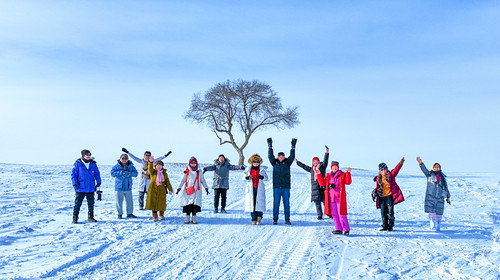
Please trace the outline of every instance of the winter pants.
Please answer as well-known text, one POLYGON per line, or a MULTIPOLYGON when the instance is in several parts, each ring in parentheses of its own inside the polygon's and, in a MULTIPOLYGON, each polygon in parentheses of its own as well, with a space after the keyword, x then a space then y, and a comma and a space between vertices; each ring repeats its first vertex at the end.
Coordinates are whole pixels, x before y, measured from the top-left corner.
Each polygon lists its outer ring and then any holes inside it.
POLYGON ((340 212, 340 202, 330 202, 330 207, 335 226, 336 231, 342 231, 347 232, 345 231, 350 231, 347 215, 341 215, 340 212))
POLYGON ((395 219, 394 214, 394 200, 392 195, 387 196, 379 198, 379 202, 381 211, 382 221, 383 222, 382 227, 385 228, 393 228, 395 219))
MULTIPOLYGON (((257 217, 263 218, 263 212, 259 211, 253 211, 255 212, 251 212, 251 215, 252 221, 257 221, 257 217)), ((258 190, 259 189, 255 188, 253 190, 253 209, 255 209, 256 205, 258 190)))
POLYGON ((123 201, 125 197, 126 203, 127 208, 126 206, 127 215, 133 214, 133 204, 132 191, 115 191, 115 199, 117 211, 118 216, 119 215, 123 215, 123 201))
POLYGON ((93 219, 94 215, 94 193, 88 193, 76 192, 75 195, 75 203, 73 212, 73 216, 74 218, 78 218, 81 206, 84 199, 85 198, 87 198, 88 208, 88 217, 93 219))
POLYGON ((322 217, 323 216, 323 212, 321 203, 323 202, 320 201, 315 201, 315 204, 318 217, 322 217))
POLYGON ((286 188, 274 188, 273 191, 273 220, 277 221, 279 216, 279 207, 281 202, 281 198, 283 198, 285 221, 290 221, 290 189, 286 188))
POLYGON ((148 188, 150 181, 151 180, 147 179, 141 178, 139 182, 139 195, 138 200, 140 209, 144 209, 144 201, 145 195, 147 195, 148 188))
POLYGON ((222 197, 221 205, 221 209, 224 210, 225 210, 227 197, 227 189, 219 188, 214 190, 214 208, 217 209, 218 209, 220 196, 221 197, 222 197))

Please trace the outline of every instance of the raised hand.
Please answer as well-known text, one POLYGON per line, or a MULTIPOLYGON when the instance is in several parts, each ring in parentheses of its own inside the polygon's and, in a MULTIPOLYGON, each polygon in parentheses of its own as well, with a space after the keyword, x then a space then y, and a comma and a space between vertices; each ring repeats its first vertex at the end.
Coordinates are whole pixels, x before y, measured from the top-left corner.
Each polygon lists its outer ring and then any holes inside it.
POLYGON ((325 145, 327 155, 328 153, 329 155, 329 150, 328 146, 325 145))
POLYGON ((349 172, 351 172, 351 168, 349 167, 347 170, 347 172, 351 173, 349 172))
POLYGON ((405 160, 404 156, 400 161, 401 166, 404 162, 405 160))
POLYGON ((180 194, 179 193, 181 190, 181 188, 178 188, 176 192, 176 194, 180 194))
POLYGON ((291 144, 292 148, 295 148, 296 147, 297 139, 293 138, 292 139, 291 144))
POLYGON ((154 161, 154 157, 152 155, 149 157, 149 160, 152 164, 154 161))
POLYGON ((166 155, 165 153, 165 157, 168 157, 172 152, 173 151, 169 151, 166 155))
POLYGON ((268 147, 272 147, 272 138, 269 138, 267 139, 268 147))
POLYGON ((295 163, 299 162, 298 161, 297 158, 294 159, 295 163))
POLYGON ((417 157, 416 159, 419 164, 422 164, 422 161, 420 157, 417 157))
POLYGON ((122 150, 123 152, 128 154, 129 153, 127 149, 123 147, 122 150))

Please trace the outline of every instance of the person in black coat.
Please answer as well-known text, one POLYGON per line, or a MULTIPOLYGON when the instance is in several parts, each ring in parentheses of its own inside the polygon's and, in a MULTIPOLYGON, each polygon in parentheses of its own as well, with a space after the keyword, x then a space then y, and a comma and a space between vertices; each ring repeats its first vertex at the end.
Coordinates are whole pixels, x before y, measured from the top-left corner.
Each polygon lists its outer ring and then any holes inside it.
POLYGON ((323 212, 321 203, 324 203, 325 193, 324 195, 325 187, 320 186, 318 179, 320 180, 325 177, 325 175, 329 158, 329 150, 327 147, 325 153, 323 162, 320 162, 320 159, 318 157, 314 157, 312 161, 312 167, 305 164, 295 159, 296 164, 306 171, 311 173, 311 202, 315 202, 318 217, 318 221, 323 219, 323 212), (317 177, 321 176, 321 178, 317 177))
POLYGON ((279 152, 277 158, 275 158, 272 146, 272 138, 267 138, 268 146, 268 157, 270 162, 273 167, 273 224, 277 224, 279 213, 279 207, 282 197, 283 201, 285 218, 285 224, 291 225, 290 218, 290 196, 291 180, 290 167, 293 163, 295 158, 295 148, 297 139, 293 138, 291 144, 290 156, 286 159, 284 152, 279 152))

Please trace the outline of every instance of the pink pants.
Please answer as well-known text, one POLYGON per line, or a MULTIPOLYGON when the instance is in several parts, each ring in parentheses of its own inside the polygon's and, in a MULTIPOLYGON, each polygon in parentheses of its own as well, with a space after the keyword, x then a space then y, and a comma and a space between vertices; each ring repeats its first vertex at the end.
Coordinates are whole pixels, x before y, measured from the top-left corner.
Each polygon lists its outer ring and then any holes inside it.
POLYGON ((335 228, 338 231, 350 231, 349 223, 347 217, 347 215, 340 215, 340 202, 334 202, 330 201, 330 207, 333 220, 334 220, 335 228))

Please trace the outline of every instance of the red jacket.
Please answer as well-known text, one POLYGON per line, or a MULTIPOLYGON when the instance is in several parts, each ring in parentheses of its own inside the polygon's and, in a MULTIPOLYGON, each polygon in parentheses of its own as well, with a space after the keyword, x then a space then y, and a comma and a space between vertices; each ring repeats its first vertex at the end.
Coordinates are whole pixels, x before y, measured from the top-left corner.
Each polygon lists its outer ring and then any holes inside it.
MULTIPOLYGON (((388 179, 393 199, 394 199, 394 204, 397 204, 404 201, 405 200, 401 190, 397 183, 395 179, 399 172, 402 167, 402 163, 398 163, 395 168, 391 171, 389 173, 388 179)), ((376 198, 376 206, 378 210, 380 208, 379 197, 378 195, 376 198)), ((372 179, 376 182, 378 181, 380 174, 376 176, 372 179)), ((377 192, 378 186, 379 188, 378 183, 376 183, 377 185, 374 191, 377 192)))
MULTIPOLYGON (((345 185, 350 185, 352 182, 350 171, 339 175, 339 186, 338 186, 340 194, 340 215, 347 215, 347 207, 346 196, 345 185)), ((329 216, 332 216, 331 212, 329 200, 329 189, 328 189, 331 172, 325 175, 325 177, 320 183, 321 186, 326 187, 325 192, 325 202, 324 213, 329 216)))

